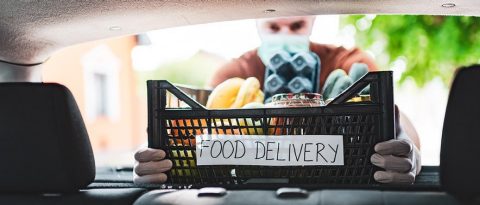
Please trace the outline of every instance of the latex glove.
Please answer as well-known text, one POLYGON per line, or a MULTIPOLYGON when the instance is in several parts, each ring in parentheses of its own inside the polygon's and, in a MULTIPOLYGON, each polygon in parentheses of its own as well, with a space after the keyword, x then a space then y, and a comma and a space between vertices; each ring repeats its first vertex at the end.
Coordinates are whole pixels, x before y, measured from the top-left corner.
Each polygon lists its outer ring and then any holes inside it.
POLYGON ((421 160, 419 151, 413 143, 404 132, 400 132, 396 139, 394 139, 376 144, 374 148, 376 153, 371 156, 371 163, 386 170, 384 171, 378 171, 374 173, 374 179, 381 183, 410 184, 414 183, 416 175, 420 172, 421 166, 421 160))
MULTIPOLYGON (((357 81, 362 77, 369 72, 368 67, 368 65, 363 63, 353 63, 349 71, 349 76, 352 80, 353 83, 357 81)), ((362 95, 366 95, 370 94, 370 85, 369 85, 363 89, 359 94, 362 95)))
MULTIPOLYGON (((322 93, 324 99, 329 99, 334 98, 337 96, 368 72, 368 65, 361 63, 354 63, 351 67, 348 74, 342 69, 336 69, 330 73, 325 81, 323 88, 322 93)), ((362 90, 360 94, 369 94, 369 86, 362 90)))
POLYGON ((363 63, 353 63, 351 66, 351 67, 348 74, 349 76, 352 80, 354 82, 358 80, 365 75, 369 71, 368 69, 368 65, 363 63))
POLYGON ((329 99, 334 98, 346 89, 353 83, 351 78, 347 75, 345 71, 341 69, 336 69, 330 73, 325 82, 323 88, 322 94, 324 99, 329 99))
POLYGON ((162 150, 158 149, 146 148, 142 148, 136 152, 134 156, 135 160, 134 169, 134 175, 133 180, 135 184, 164 183, 167 179, 167 175, 164 173, 172 168, 172 161, 165 159, 166 153, 162 150))

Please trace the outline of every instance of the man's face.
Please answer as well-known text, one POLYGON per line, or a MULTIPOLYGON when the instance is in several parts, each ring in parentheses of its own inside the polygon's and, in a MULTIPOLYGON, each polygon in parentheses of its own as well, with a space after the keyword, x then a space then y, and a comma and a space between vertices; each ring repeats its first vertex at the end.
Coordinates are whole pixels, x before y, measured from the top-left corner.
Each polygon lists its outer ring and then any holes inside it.
POLYGON ((312 30, 313 23, 316 17, 312 16, 301 16, 299 17, 289 17, 281 18, 261 19, 257 20, 257 28, 260 35, 265 34, 279 34, 302 35, 310 35, 312 30))

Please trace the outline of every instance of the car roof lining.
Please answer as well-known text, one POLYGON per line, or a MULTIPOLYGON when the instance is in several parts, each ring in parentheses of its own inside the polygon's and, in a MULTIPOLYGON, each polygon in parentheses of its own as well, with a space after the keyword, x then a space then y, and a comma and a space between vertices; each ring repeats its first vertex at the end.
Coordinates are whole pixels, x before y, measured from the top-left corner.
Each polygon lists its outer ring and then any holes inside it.
POLYGON ((462 0, 455 0, 447 2, 432 0, 308 0, 301 1, 291 0, 280 1, 276 0, 232 0, 228 1, 208 0, 193 0, 189 1, 171 0, 121 0, 91 0, 87 1, 69 0, 47 1, 23 0, 5 0, 0 3, 0 60, 12 63, 28 65, 42 63, 57 50, 67 46, 83 42, 113 37, 136 34, 163 28, 223 21, 284 16, 331 14, 413 14, 440 15, 457 15, 480 16, 480 1, 462 0), (455 7, 449 9, 441 6, 445 3, 455 3, 455 7), (264 12, 271 8, 276 12, 264 12))

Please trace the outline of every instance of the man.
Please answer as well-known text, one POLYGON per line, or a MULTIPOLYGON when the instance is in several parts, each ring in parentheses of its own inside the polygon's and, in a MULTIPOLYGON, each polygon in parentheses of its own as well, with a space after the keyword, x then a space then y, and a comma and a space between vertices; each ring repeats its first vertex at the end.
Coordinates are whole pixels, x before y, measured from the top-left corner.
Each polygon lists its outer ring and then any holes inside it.
MULTIPOLYGON (((322 88, 328 75, 335 69, 339 68, 348 72, 353 63, 364 63, 372 70, 377 70, 377 66, 369 56, 357 49, 348 50, 342 47, 313 43, 309 41, 315 17, 311 16, 279 18, 257 20, 257 28, 262 44, 259 48, 248 52, 224 65, 211 80, 209 84, 213 87, 232 77, 238 77, 245 78, 253 76, 258 78, 263 86, 266 61, 279 49, 287 50, 292 53, 309 50, 317 54, 321 62, 320 84, 322 88)), ((374 148, 376 152, 371 158, 371 162, 375 165, 385 169, 387 171, 377 171, 374 175, 375 180, 382 183, 413 183, 421 167, 419 150, 420 144, 417 134, 413 126, 405 116, 396 109, 397 124, 397 139, 379 143, 374 148)), ((134 183, 164 183, 168 177, 163 173, 172 168, 172 161, 165 159, 165 151, 146 148, 138 151, 135 155, 134 183)))

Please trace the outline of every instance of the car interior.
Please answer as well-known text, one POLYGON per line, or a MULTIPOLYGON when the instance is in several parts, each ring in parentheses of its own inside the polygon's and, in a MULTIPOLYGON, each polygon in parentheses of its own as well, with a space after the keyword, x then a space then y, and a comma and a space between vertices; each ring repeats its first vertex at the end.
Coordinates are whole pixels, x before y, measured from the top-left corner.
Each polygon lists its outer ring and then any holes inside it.
POLYGON ((480 2, 465 0, 444 1, 384 0, 361 1, 353 0, 337 1, 333 0, 281 1, 270 0, 262 1, 244 1, 240 0, 226 1, 158 1, 154 0, 140 1, 131 0, 117 1, 113 0, 99 1, 25 1, 8 0, 0 2, 0 158, 3 163, 0 167, 0 204, 251 204, 480 204, 480 165, 476 163, 480 154, 480 139, 476 135, 475 127, 480 123, 480 108, 477 104, 480 100, 476 90, 480 85, 480 65, 468 65, 454 73, 443 125, 440 161, 440 166, 423 166, 421 172, 413 185, 341 186, 323 185, 303 187, 287 186, 293 188, 283 195, 277 187, 259 186, 230 187, 224 192, 213 188, 193 187, 180 188, 163 185, 140 185, 132 183, 133 167, 96 167, 90 139, 76 101, 69 89, 61 84, 42 82, 42 64, 48 61, 50 56, 68 46, 95 40, 141 33, 153 30, 182 26, 233 20, 289 16, 333 14, 403 14, 480 16, 480 2))

